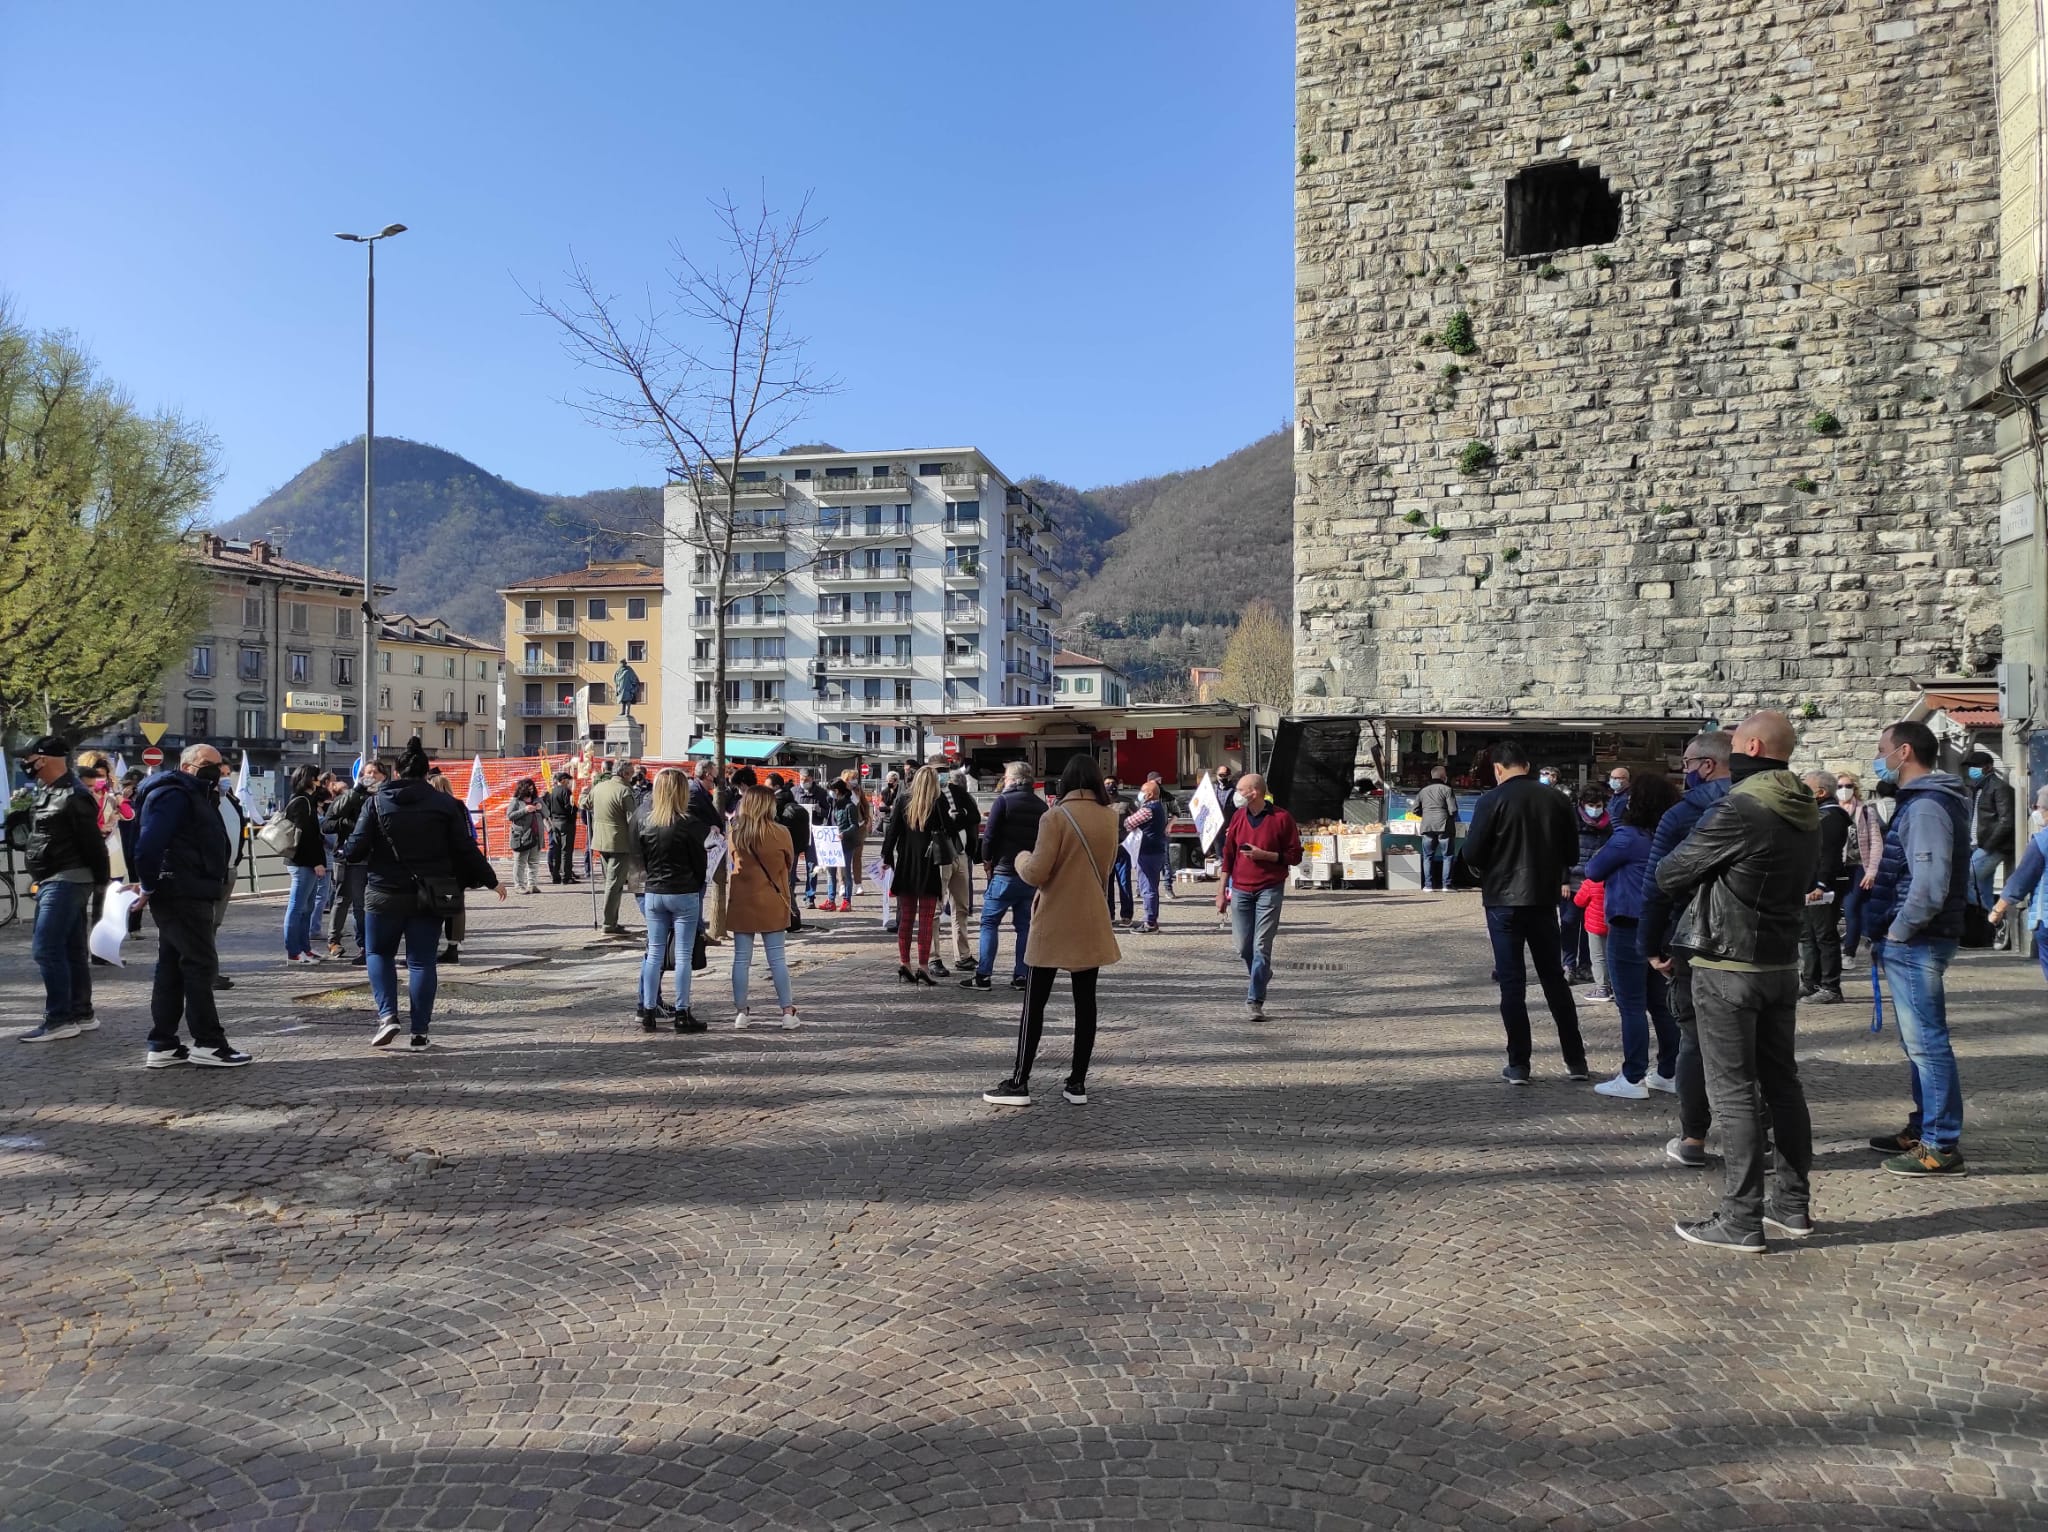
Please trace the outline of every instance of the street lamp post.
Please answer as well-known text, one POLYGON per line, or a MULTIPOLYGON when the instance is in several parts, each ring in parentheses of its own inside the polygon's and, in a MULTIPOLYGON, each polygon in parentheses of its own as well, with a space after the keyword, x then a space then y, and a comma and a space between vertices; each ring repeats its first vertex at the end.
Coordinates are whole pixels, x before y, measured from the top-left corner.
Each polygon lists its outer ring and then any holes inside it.
POLYGON ((404 224, 392 223, 373 235, 337 233, 335 238, 364 245, 368 256, 366 299, 366 424, 364 453, 362 519, 362 576, 364 584, 360 654, 359 707, 361 722, 360 757, 366 761, 373 757, 376 731, 374 657, 377 617, 374 604, 373 539, 373 475, 375 356, 375 243, 407 231, 404 224))

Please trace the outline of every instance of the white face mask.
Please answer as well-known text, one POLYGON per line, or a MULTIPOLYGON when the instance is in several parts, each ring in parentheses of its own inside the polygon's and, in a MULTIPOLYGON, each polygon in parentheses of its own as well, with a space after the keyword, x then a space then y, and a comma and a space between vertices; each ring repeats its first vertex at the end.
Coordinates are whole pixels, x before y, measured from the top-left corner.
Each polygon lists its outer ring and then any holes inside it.
POLYGON ((1840 802, 1847 803, 1853 801, 1855 797, 1855 788, 1847 786, 1838 786, 1835 795, 1840 802))
POLYGON ((1244 793, 1240 790, 1234 790, 1231 799, 1233 806, 1240 807, 1245 806, 1247 800, 1244 793))
POLYGON ((1628 785, 1624 780, 1614 777, 1610 777, 1607 784, 1611 793, 1620 793, 1626 791, 1628 785))

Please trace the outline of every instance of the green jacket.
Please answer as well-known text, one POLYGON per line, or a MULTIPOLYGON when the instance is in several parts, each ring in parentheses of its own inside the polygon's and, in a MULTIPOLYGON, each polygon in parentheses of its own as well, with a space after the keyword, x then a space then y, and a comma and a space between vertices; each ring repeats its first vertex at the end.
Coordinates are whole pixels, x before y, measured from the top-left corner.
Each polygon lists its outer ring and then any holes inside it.
POLYGON ((600 778, 590 791, 591 846, 593 850, 605 854, 625 854, 638 852, 631 822, 635 801, 631 789, 614 773, 600 778))

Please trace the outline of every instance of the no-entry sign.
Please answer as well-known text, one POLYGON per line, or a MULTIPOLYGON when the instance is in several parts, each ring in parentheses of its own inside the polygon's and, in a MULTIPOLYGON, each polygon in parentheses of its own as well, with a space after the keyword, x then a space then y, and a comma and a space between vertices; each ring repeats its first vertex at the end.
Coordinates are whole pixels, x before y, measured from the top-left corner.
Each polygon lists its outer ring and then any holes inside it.
POLYGON ((143 751, 141 759, 147 767, 154 768, 161 766, 164 758, 164 753, 161 748, 151 745, 143 751))

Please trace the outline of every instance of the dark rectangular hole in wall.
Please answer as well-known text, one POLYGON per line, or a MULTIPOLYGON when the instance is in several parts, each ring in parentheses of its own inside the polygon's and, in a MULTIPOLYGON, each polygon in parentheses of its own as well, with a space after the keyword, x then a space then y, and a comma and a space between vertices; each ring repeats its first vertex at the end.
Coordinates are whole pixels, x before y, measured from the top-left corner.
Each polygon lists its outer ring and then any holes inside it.
POLYGON ((1506 184, 1505 252, 1509 257, 1541 255, 1572 248, 1610 243, 1619 235, 1620 200, 1596 168, 1569 161, 1528 167, 1506 184))

